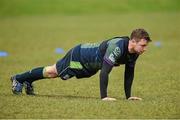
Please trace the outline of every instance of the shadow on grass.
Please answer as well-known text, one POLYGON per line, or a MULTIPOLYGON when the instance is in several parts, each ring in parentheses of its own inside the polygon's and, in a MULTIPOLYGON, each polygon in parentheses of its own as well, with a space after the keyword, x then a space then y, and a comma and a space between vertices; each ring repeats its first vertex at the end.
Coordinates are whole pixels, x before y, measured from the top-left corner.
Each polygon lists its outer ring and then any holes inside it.
POLYGON ((42 95, 38 94, 33 97, 42 97, 49 98, 62 99, 62 98, 69 99, 92 99, 96 100, 101 98, 96 97, 82 96, 68 95, 42 95))
MULTIPOLYGON (((60 99, 72 99, 70 100, 75 99, 73 100, 77 99, 92 100, 100 100, 100 98, 99 97, 89 96, 85 96, 71 95, 66 95, 56 94, 46 95, 40 94, 32 95, 20 94, 22 95, 8 94, 1 94, 0 92, 0 96, 9 97, 14 97, 12 96, 17 97, 34 97, 45 98, 60 99)), ((123 98, 116 98, 120 100, 126 100, 123 98)))

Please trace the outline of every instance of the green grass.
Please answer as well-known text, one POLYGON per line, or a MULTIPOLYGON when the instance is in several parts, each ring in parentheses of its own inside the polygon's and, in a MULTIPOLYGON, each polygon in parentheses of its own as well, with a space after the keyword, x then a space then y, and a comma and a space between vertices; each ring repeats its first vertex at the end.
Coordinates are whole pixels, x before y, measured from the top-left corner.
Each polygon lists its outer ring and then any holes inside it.
POLYGON ((5 0, 1 0, 0 15, 0 49, 9 53, 9 57, 0 57, 0 118, 75 118, 79 119, 88 118, 139 118, 147 119, 148 118, 180 118, 180 69, 179 60, 180 62, 180 44, 179 40, 180 26, 178 25, 180 20, 179 1, 158 0, 156 5, 153 0, 139 1, 139 3, 149 4, 150 7, 139 7, 136 9, 137 4, 134 0, 123 1, 116 6, 109 10, 112 5, 117 5, 113 2, 104 1, 98 2, 95 1, 84 3, 80 0, 68 2, 62 1, 54 1, 50 5, 48 0, 40 4, 40 0, 34 1, 13 0, 11 4, 5 0), (59 55, 55 54, 55 48, 59 47, 64 48, 66 52, 74 46, 80 43, 101 41, 110 38, 114 36, 129 35, 132 29, 142 27, 149 31, 153 40, 150 44, 147 52, 139 58, 136 68, 135 77, 132 94, 143 98, 143 101, 128 101, 124 99, 123 78, 124 66, 117 67, 111 72, 108 90, 109 96, 119 99, 115 102, 104 102, 99 99, 99 81, 98 74, 88 79, 77 80, 74 78, 67 81, 63 81, 58 78, 55 79, 38 81, 34 83, 37 96, 26 96, 24 93, 20 96, 13 95, 11 92, 11 84, 9 78, 10 76, 33 68, 39 66, 44 66, 53 64, 65 54, 59 55), (157 47, 153 44, 157 41, 161 41, 162 47, 157 47), (64 2, 64 8, 58 8, 57 3, 64 2), (74 4, 76 11, 67 8, 74 4), (79 8, 80 5, 86 6, 83 9, 79 8), (94 9, 90 9, 93 5, 97 5, 94 9), (54 10, 49 9, 53 6, 55 6, 54 10), (43 9, 46 4, 48 9, 43 9), (119 11, 115 9, 117 7, 119 11))
POLYGON ((175 12, 180 10, 180 1, 178 0, 111 0, 111 2, 108 0, 56 0, 13 0, 9 1, 5 0, 1 0, 0 3, 0 16, 4 16, 35 15, 57 14, 60 15, 79 15, 86 14, 84 15, 95 14, 107 14, 107 13, 111 14, 115 14, 131 12, 158 12, 156 11, 165 12, 175 12))

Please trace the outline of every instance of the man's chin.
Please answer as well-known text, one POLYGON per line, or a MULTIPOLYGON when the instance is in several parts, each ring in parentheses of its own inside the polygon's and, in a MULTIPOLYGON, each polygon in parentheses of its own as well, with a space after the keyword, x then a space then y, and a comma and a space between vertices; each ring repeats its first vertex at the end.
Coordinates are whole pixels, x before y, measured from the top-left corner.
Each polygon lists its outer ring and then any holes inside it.
POLYGON ((143 52, 137 52, 138 56, 139 55, 143 54, 143 52))

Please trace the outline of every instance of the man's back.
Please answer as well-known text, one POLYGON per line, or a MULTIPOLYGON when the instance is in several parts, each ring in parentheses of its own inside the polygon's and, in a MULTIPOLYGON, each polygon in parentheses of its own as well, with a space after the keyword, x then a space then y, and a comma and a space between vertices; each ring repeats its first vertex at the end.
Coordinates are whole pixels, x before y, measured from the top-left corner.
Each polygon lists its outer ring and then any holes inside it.
POLYGON ((76 76, 78 78, 89 77, 95 74, 102 68, 103 62, 103 61, 107 62, 110 66, 118 66, 121 64, 129 64, 129 61, 134 64, 138 56, 139 55, 133 54, 129 54, 128 49, 129 38, 127 37, 114 37, 114 38, 104 41, 101 43, 89 43, 81 44, 75 47, 71 50, 70 63, 70 67, 76 76))
POLYGON ((81 63, 84 66, 88 69, 94 69, 98 70, 101 69, 103 61, 104 60, 113 65, 125 64, 126 60, 125 62, 126 55, 128 52, 128 44, 129 38, 127 37, 116 37, 111 39, 101 42, 103 43, 91 43, 81 44, 80 49, 80 54, 79 58, 81 63))

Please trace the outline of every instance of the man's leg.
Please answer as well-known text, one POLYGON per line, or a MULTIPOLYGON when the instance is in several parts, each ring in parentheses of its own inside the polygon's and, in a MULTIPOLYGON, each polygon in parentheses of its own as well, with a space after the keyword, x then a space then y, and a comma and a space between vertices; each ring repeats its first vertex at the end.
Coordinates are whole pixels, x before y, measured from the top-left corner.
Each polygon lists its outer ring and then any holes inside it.
POLYGON ((23 85, 24 83, 25 87, 26 94, 30 95, 34 95, 34 92, 32 84, 33 82, 41 79, 48 78, 56 78, 58 75, 56 68, 56 64, 53 64, 55 65, 45 67, 41 67, 35 68, 31 70, 24 73, 15 75, 16 76, 11 77, 12 82, 13 86, 12 84, 12 90, 14 94, 21 94, 22 92, 23 85))
POLYGON ((55 65, 45 67, 43 71, 43 77, 46 78, 55 78, 59 75, 58 74, 56 67, 56 64, 53 64, 55 65))

